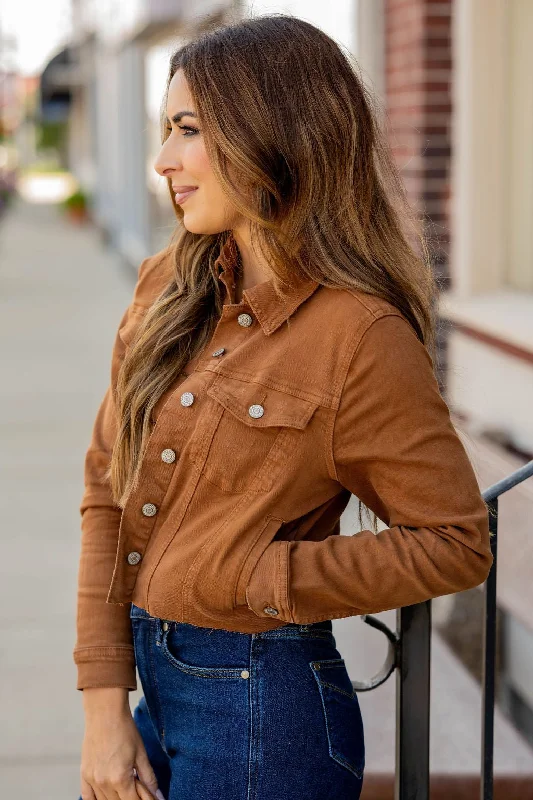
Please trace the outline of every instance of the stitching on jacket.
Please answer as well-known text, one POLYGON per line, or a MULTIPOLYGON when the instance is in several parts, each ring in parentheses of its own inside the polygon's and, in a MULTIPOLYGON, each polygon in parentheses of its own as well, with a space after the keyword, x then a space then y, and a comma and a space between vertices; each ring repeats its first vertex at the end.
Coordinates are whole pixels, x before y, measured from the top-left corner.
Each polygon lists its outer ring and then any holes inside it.
POLYGON ((383 298, 373 294, 356 289, 352 287, 343 287, 346 291, 358 301, 367 311, 370 314, 377 319, 382 315, 387 314, 394 313, 399 310, 391 303, 383 298), (382 308, 377 310, 372 309, 369 304, 365 303, 366 296, 371 297, 375 301, 386 304, 386 308, 382 308))
POLYGON ((346 382, 355 356, 366 334, 369 330, 377 321, 386 316, 398 316, 409 324, 400 311, 385 310, 376 313, 361 332, 359 337, 356 341, 350 357, 349 357, 338 399, 337 406, 330 429, 330 435, 328 440, 330 448, 329 454, 325 462, 333 467, 333 474, 330 475, 334 480, 339 481, 339 477, 336 468, 334 442, 334 432, 339 410, 344 392, 346 382))
MULTIPOLYGON (((284 551, 285 564, 284 577, 284 582, 282 602, 282 608, 286 608, 288 612, 290 621, 294 622, 293 614, 290 602, 289 592, 290 582, 289 584, 290 577, 289 568, 290 554, 290 540, 287 540, 283 549, 284 551)), ((281 548, 280 550, 280 559, 281 557, 281 548)))
POLYGON ((218 375, 224 376, 238 380, 253 383, 259 386, 264 386, 299 399, 305 400, 311 403, 315 403, 319 407, 329 408, 333 407, 329 399, 330 397, 334 400, 334 395, 320 395, 305 391, 296 391, 294 386, 290 386, 286 384, 271 380, 257 380, 257 373, 251 372, 246 372, 241 369, 237 371, 221 366, 215 367, 207 367, 206 369, 218 375))
POLYGON ((198 550, 183 579, 181 595, 182 597, 182 619, 185 619, 190 609, 189 594, 192 582, 195 576, 194 570, 205 550, 211 543, 230 522, 235 513, 249 498, 249 492, 245 491, 242 496, 233 509, 233 513, 228 515, 221 524, 204 543, 198 550))
POLYGON ((73 651, 73 656, 76 663, 88 663, 94 660, 113 661, 122 660, 125 653, 134 656, 134 650, 133 646, 127 645, 117 645, 112 647, 91 646, 76 648, 73 651))

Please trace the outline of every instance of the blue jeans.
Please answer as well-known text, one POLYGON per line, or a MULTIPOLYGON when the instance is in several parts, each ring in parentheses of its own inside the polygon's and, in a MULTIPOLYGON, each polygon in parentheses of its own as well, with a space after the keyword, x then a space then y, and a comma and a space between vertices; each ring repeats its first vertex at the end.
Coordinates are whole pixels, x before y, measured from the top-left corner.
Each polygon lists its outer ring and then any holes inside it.
POLYGON ((358 800, 362 788, 365 753, 363 727, 358 699, 332 633, 332 620, 307 625, 289 624, 267 632, 251 634, 202 627, 151 617, 145 610, 131 604, 131 616, 138 673, 144 695, 132 713, 165 800, 358 800))

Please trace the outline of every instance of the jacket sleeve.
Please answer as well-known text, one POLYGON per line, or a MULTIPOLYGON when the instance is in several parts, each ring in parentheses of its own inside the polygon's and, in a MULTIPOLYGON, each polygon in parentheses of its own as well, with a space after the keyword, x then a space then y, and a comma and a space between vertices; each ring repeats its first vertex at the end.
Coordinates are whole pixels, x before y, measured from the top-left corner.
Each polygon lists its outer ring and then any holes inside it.
POLYGON ((492 562, 487 507, 481 495, 471 463, 451 421, 448 407, 440 393, 429 353, 403 315, 392 312, 371 319, 355 347, 345 379, 331 439, 331 457, 337 480, 371 509, 389 527, 376 534, 367 529, 348 536, 335 534, 321 541, 273 541, 257 563, 247 589, 248 605, 258 616, 265 617, 264 607, 273 606, 285 621, 302 623, 393 609, 477 586, 486 579, 492 562))
POLYGON ((76 637, 73 658, 78 670, 77 689, 93 687, 122 687, 131 690, 137 689, 136 670, 130 616, 130 604, 110 604, 106 602, 115 564, 117 543, 122 511, 113 502, 109 485, 103 482, 103 476, 108 466, 117 429, 117 422, 113 395, 119 370, 125 355, 126 343, 146 309, 139 305, 140 287, 150 259, 145 259, 139 269, 139 277, 132 302, 120 321, 112 350, 110 383, 98 409, 84 463, 84 490, 81 502, 81 548, 78 572, 76 637))

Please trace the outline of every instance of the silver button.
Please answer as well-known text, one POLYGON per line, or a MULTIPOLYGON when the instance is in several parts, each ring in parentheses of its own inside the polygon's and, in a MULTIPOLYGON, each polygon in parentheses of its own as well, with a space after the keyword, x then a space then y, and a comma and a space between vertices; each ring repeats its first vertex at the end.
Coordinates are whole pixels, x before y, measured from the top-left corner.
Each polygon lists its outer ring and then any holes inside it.
POLYGON ((255 405, 250 406, 248 410, 249 415, 253 418, 258 418, 262 417, 264 413, 264 409, 262 405, 257 404, 253 404, 255 405))
POLYGON ((241 677, 246 679, 247 677, 248 679, 250 674, 248 670, 243 670, 241 673, 241 677))
POLYGON ((221 355, 225 352, 225 348, 223 347, 221 347, 213 352, 211 356, 216 357, 221 355))
POLYGON ((174 450, 170 448, 166 448, 168 449, 163 450, 161 454, 161 458, 164 462, 169 464, 174 462, 176 458, 176 454, 174 450))
POLYGON ((278 614, 279 613, 277 609, 276 609, 272 607, 268 606, 264 608, 264 613, 274 616, 278 614))
POLYGON ((138 564, 141 560, 141 554, 135 551, 128 553, 127 560, 130 565, 134 565, 138 564))
POLYGON ((193 404, 194 400, 194 395, 190 392, 186 392, 182 394, 180 399, 182 406, 189 406, 193 404))
POLYGON ((164 622, 162 626, 163 630, 166 631, 169 629, 169 626, 167 622, 164 622))
POLYGON ((145 503, 142 508, 142 512, 144 516, 150 517, 154 516, 157 512, 157 507, 152 503, 145 503))
POLYGON ((252 325, 253 321, 252 317, 248 314, 247 313, 243 313, 238 316, 238 324, 244 327, 248 327, 252 325))

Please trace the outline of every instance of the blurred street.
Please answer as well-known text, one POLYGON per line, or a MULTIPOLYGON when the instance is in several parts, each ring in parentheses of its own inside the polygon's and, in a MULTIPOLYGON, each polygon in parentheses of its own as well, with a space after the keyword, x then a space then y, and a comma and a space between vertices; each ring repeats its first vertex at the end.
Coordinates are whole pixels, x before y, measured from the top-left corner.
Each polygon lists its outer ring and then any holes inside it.
POLYGON ((116 256, 101 245, 93 228, 78 228, 63 220, 53 205, 28 205, 18 199, 0 223, 1 327, 2 390, 0 396, 1 420, 1 495, 3 556, 1 564, 2 608, 1 691, 2 723, 0 797, 26 800, 66 800, 79 797, 79 757, 83 727, 82 695, 75 690, 75 669, 71 653, 75 637, 76 568, 80 541, 79 500, 82 492, 83 458, 96 410, 108 380, 110 351, 121 310, 129 301, 135 276, 129 268, 121 268, 116 256))

